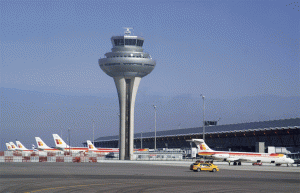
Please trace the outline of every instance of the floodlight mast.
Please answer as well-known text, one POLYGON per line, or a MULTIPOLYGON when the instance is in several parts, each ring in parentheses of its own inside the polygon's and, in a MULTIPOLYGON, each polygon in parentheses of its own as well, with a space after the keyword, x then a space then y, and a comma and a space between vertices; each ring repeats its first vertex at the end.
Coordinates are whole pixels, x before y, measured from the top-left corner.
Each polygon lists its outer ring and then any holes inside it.
POLYGON ((205 96, 201 94, 200 96, 202 96, 203 102, 203 139, 205 142, 205 96))
POLYGON ((130 27, 127 26, 123 36, 112 36, 111 41, 113 46, 112 51, 105 54, 106 58, 99 59, 99 66, 106 74, 114 78, 118 94, 120 111, 120 124, 119 147, 119 160, 129 160, 133 159, 134 133, 134 111, 136 95, 141 78, 149 74, 154 68, 156 64, 155 60, 152 59, 148 53, 143 52, 142 46, 144 42, 144 38, 131 35, 130 27))
POLYGON ((154 145, 154 149, 156 152, 156 107, 157 106, 153 105, 155 113, 155 132, 154 145))

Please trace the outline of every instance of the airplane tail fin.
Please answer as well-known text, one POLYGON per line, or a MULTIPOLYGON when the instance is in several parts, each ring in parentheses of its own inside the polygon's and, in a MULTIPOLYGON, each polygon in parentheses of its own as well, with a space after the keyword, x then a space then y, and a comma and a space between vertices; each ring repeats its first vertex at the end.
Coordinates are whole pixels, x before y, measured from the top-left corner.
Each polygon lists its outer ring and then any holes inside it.
POLYGON ((11 146, 12 150, 19 150, 19 149, 13 142, 9 142, 10 146, 11 146))
POLYGON ((38 147, 36 148, 41 149, 49 149, 50 147, 45 144, 40 137, 35 137, 37 144, 38 147))
POLYGON ((28 150, 20 141, 16 141, 17 146, 19 149, 20 150, 28 150))
POLYGON ((198 149, 198 152, 209 151, 215 151, 211 149, 210 149, 208 145, 205 143, 203 139, 191 139, 193 140, 188 140, 186 141, 193 142, 196 144, 196 145, 198 149))
POLYGON ((10 144, 8 143, 6 143, 7 150, 10 151, 12 150, 12 148, 10 144))
POLYGON ((97 150, 97 148, 95 148, 95 147, 91 142, 90 140, 87 140, 88 150, 97 150))
POLYGON ((61 148, 69 148, 69 146, 61 139, 59 135, 55 134, 53 134, 53 136, 55 143, 56 147, 61 148))

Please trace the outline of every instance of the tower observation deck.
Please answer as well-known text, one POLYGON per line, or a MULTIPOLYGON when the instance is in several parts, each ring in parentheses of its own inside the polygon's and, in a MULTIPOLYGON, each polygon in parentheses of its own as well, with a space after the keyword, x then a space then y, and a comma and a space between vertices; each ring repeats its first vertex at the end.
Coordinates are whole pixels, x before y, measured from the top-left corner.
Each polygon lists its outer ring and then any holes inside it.
POLYGON ((114 78, 118 94, 119 101, 120 115, 119 149, 119 160, 131 160, 133 155, 134 135, 134 111, 136 95, 141 78, 149 74, 154 68, 156 64, 155 60, 153 60, 149 54, 144 52, 142 48, 144 42, 144 38, 131 35, 130 27, 125 29, 127 29, 124 36, 112 36, 111 41, 113 46, 112 51, 105 54, 105 58, 99 59, 99 66, 106 74, 114 78))

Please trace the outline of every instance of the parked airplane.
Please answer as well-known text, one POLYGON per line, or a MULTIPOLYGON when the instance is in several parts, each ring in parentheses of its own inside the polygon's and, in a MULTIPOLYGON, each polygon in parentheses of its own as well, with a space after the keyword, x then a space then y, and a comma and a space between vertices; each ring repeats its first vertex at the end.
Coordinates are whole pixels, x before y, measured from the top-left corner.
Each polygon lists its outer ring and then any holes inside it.
POLYGON ((294 160, 290 158, 287 158, 286 155, 282 154, 270 153, 257 153, 241 152, 219 151, 215 151, 209 148, 203 139, 191 139, 193 140, 188 140, 186 141, 193 142, 197 145, 198 151, 198 155, 199 155, 217 160, 226 161, 230 163, 230 162, 234 162, 234 165, 241 165, 241 162, 260 163, 273 163, 277 165, 284 164, 293 164, 294 160))
POLYGON ((19 150, 19 149, 13 142, 9 142, 10 145, 12 150, 19 150))
POLYGON ((6 143, 7 150, 9 151, 13 151, 13 150, 10 144, 8 143, 6 143))
MULTIPOLYGON (((105 155, 109 153, 117 153, 119 152, 119 148, 96 148, 89 139, 88 141, 87 139, 87 144, 90 152, 91 151, 97 153, 105 153, 105 155)), ((148 151, 148 149, 134 149, 134 153, 136 151, 148 151)))
POLYGON ((18 149, 18 150, 23 151, 29 151, 30 152, 36 151, 38 150, 34 149, 34 145, 33 144, 33 149, 31 150, 27 149, 20 141, 16 141, 16 142, 18 149))
POLYGON ((66 152, 72 151, 70 152, 75 153, 87 152, 88 151, 88 147, 69 147, 69 145, 68 145, 61 139, 59 135, 55 134, 53 134, 53 137, 55 142, 56 148, 57 148, 66 152))
POLYGON ((118 153, 119 151, 119 149, 117 148, 94 148, 96 147, 92 144, 90 140, 87 140, 88 150, 88 151, 101 154, 106 155, 113 152, 114 153, 118 153))
POLYGON ((44 143, 40 137, 35 137, 37 144, 38 147, 36 148, 42 151, 53 151, 58 152, 56 151, 61 151, 61 150, 54 148, 52 148, 48 146, 44 143))

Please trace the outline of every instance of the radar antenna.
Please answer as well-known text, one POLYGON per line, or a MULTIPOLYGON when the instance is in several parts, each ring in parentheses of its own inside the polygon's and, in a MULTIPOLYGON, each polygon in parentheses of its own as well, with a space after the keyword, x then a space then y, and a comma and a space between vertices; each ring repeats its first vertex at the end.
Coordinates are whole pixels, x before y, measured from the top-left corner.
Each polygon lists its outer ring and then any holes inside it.
POLYGON ((124 30, 125 36, 129 36, 131 33, 130 29, 134 30, 133 29, 132 27, 124 27, 122 28, 127 30, 125 32, 124 30))

